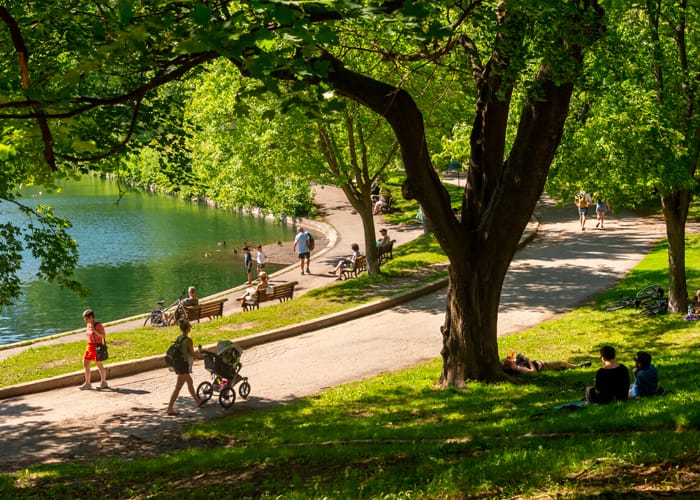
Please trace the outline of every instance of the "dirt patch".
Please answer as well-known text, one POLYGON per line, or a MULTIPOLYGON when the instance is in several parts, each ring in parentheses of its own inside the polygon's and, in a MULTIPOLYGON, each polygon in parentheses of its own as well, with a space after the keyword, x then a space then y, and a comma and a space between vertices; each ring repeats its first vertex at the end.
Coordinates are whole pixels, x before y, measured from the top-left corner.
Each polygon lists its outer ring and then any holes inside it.
MULTIPOLYGON (((266 256, 266 262, 279 265, 290 265, 298 262, 298 257, 293 248, 293 241, 282 242, 280 241, 275 244, 270 244, 263 246, 263 251, 266 256)), ((250 250, 255 260, 256 251, 253 245, 250 250)))

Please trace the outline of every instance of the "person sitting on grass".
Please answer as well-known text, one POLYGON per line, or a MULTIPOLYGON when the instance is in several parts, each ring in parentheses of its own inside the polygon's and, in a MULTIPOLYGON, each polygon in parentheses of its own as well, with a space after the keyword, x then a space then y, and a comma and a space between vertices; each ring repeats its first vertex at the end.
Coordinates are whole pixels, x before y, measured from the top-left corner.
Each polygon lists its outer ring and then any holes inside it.
POLYGON ((351 245, 353 252, 350 258, 345 258, 341 259, 333 270, 328 272, 329 274, 336 275, 340 278, 341 273, 342 269, 351 268, 349 267, 353 266, 357 258, 361 255, 360 252, 359 246, 356 242, 351 245))
POLYGON ((634 382, 629 391, 629 398, 634 399, 646 396, 650 396, 657 393, 658 385, 658 373, 656 368, 651 362, 653 357, 645 351, 639 351, 635 356, 635 367, 633 370, 634 378, 634 382))
POLYGON ((532 360, 525 355, 512 353, 502 361, 502 366, 505 372, 511 374, 518 374, 522 373, 526 374, 539 372, 543 370, 563 370, 591 366, 590 361, 578 364, 574 364, 569 362, 556 360, 554 361, 532 360))
POLYGON ((625 365, 615 361, 616 351, 612 346, 607 345, 601 348, 600 354, 603 365, 597 372, 595 378, 595 387, 586 387, 586 402, 596 404, 605 404, 617 401, 624 401, 628 399, 630 386, 629 377, 629 371, 625 365))

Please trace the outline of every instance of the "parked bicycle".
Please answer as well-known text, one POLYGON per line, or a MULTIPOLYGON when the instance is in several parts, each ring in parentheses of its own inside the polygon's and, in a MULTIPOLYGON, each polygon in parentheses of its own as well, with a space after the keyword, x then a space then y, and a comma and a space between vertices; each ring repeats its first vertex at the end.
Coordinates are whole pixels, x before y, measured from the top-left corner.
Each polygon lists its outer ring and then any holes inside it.
POLYGON ((149 323, 154 326, 169 326, 175 324, 179 319, 188 317, 187 311, 183 303, 183 299, 186 293, 186 289, 184 289, 179 298, 167 307, 163 307, 166 302, 162 300, 157 302, 157 307, 151 310, 150 315, 144 320, 144 326, 148 325, 149 323))
POLYGON ((640 309, 640 315, 649 317, 664 314, 666 314, 668 311, 669 302, 667 297, 658 297, 654 298, 650 298, 643 300, 639 307, 640 309))
MULTIPOLYGON (((634 296, 626 296, 622 295, 619 299, 611 301, 603 305, 602 309, 606 311, 614 311, 629 308, 642 309, 642 313, 651 310, 656 311, 660 309, 663 302, 666 302, 666 308, 668 303, 664 296, 664 290, 657 284, 652 284, 644 287, 636 292, 634 296)), ((653 314, 659 314, 657 312, 653 314)))

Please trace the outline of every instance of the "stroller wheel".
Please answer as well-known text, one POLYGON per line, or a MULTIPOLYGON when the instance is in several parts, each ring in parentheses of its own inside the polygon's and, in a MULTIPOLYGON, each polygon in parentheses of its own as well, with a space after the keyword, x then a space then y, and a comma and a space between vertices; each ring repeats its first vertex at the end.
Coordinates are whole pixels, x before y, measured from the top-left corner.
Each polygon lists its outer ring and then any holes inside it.
POLYGON ((219 395, 219 402, 221 406, 225 408, 228 408, 234 404, 236 398, 236 394, 234 388, 230 386, 228 386, 222 390, 219 395))
POLYGON ((251 387, 249 383, 246 378, 240 385, 239 388, 239 393, 241 397, 245 399, 250 395, 251 387))
POLYGON ((197 388, 197 395, 201 400, 205 402, 209 400, 212 396, 213 392, 213 387, 211 383, 206 381, 199 384, 197 388))

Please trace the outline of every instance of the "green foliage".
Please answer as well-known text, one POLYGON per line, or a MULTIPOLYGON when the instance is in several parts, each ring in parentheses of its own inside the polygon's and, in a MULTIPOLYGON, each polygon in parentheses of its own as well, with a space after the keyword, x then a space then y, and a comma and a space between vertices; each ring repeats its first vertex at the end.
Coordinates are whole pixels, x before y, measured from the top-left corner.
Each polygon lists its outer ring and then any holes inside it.
POLYGON ((548 180, 547 192, 568 201, 580 189, 598 193, 618 207, 633 207, 655 198, 661 193, 693 188, 696 184, 694 177, 700 143, 694 135, 700 122, 700 103, 697 90, 690 91, 689 83, 700 75, 698 25, 700 21, 697 11, 689 9, 683 14, 679 5, 664 1, 657 33, 649 20, 654 15, 649 6, 611 2, 608 11, 608 26, 603 39, 587 59, 585 88, 572 101, 570 118, 548 180), (681 57, 678 42, 681 29, 685 37, 686 61, 681 57), (681 25, 682 14, 687 25, 681 25))

